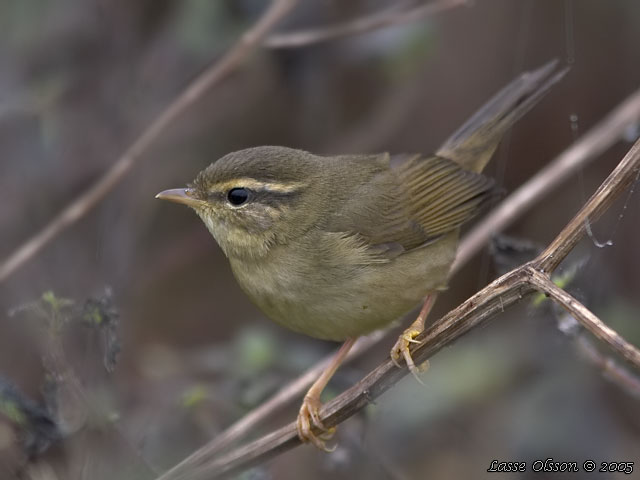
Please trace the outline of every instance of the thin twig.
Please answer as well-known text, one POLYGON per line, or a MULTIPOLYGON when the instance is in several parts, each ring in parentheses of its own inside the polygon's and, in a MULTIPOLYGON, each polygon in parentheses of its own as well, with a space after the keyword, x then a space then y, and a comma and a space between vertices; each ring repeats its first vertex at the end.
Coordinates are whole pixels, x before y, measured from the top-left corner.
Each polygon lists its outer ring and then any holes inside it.
MULTIPOLYGON (((640 351, 619 337, 612 335, 609 329, 601 329, 601 322, 591 313, 586 317, 575 301, 570 301, 555 289, 539 281, 541 275, 549 276, 567 254, 585 234, 585 217, 595 221, 636 178, 640 167, 640 144, 639 140, 596 192, 543 253, 534 260, 502 276, 436 322, 417 338, 421 343, 411 350, 415 362, 420 363, 432 356, 444 346, 451 343, 473 328, 487 321, 538 287, 551 295, 554 300, 570 310, 579 311, 583 318, 588 318, 591 331, 599 338, 606 340, 632 364, 640 370, 640 351)), ((255 441, 239 448, 211 462, 197 465, 172 480, 192 480, 226 476, 267 460, 299 444, 294 422, 255 441)), ((396 369, 388 358, 358 383, 326 405, 321 412, 322 423, 328 427, 335 426, 361 409, 392 386, 407 373, 407 369, 396 369)))
POLYGON ((457 272, 467 261, 483 247, 492 235, 503 230, 546 195, 565 181, 576 171, 596 158, 619 140, 630 125, 640 120, 640 90, 637 90, 620 104, 600 122, 593 127, 569 148, 564 151, 524 184, 507 197, 498 207, 493 210, 472 230, 468 233, 460 244, 454 264, 451 270, 452 274, 457 272))
POLYGON ((590 339, 586 335, 582 335, 577 338, 577 344, 581 353, 592 363, 601 369, 605 377, 606 377, 619 386, 636 397, 640 399, 640 377, 636 376, 626 368, 611 357, 600 352, 590 339))
POLYGON ((54 238, 89 212, 116 186, 142 157, 143 153, 148 150, 169 127, 209 90, 233 71, 260 42, 268 33, 296 4, 298 0, 273 0, 270 6, 255 24, 247 30, 226 54, 217 62, 193 81, 147 128, 102 177, 88 190, 76 198, 46 225, 43 229, 21 245, 0 264, 0 282, 3 281, 35 255, 54 238))
POLYGON ((398 10, 397 5, 388 9, 339 24, 299 31, 271 35, 265 40, 264 45, 270 48, 296 48, 348 36, 361 34, 388 27, 421 21, 428 17, 449 9, 468 4, 469 0, 437 0, 405 10, 398 10))
POLYGON ((546 275, 536 270, 533 270, 529 279, 529 283, 537 290, 549 296, 566 310, 576 320, 599 340, 608 345, 630 363, 634 365, 640 370, 640 351, 627 341, 613 329, 608 326, 576 299, 557 285, 546 275))

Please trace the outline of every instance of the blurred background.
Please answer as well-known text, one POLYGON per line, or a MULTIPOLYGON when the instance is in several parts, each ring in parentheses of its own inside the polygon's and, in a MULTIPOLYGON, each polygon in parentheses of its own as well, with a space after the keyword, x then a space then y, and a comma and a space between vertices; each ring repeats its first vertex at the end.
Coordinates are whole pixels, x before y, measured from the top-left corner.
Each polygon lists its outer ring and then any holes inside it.
MULTIPOLYGON (((224 256, 197 217, 187 209, 153 199, 158 191, 187 184, 204 167, 229 151, 263 144, 284 145, 321 153, 433 152, 475 109, 519 73, 555 58, 572 65, 569 75, 510 132, 487 170, 510 193, 640 87, 640 3, 632 0, 478 0, 470 3, 442 2, 446 9, 418 21, 298 48, 260 48, 229 77, 207 93, 154 144, 121 183, 88 215, 58 237, 0 286, 0 478, 85 479, 150 479, 168 469, 338 346, 288 332, 267 320, 239 291, 224 256)), ((226 51, 261 14, 266 3, 258 0, 6 0, 0 4, 0 258, 4 258, 106 172, 116 159, 187 85, 226 51)), ((640 461, 639 396, 612 381, 585 356, 583 337, 561 332, 566 320, 544 300, 526 300, 435 356, 421 386, 410 376, 337 431, 338 450, 329 456, 309 447, 297 448, 241 476, 245 478, 483 478, 492 460, 529 461, 551 457, 568 461, 640 461)), ((567 289, 636 345, 640 345, 640 255, 640 207, 637 193, 618 202, 592 229, 599 242, 613 241, 604 249, 585 239, 559 271, 572 274, 567 289)), ((615 166, 638 135, 631 127, 626 137, 530 211, 505 233, 544 247, 553 238, 615 166)), ((302 0, 278 27, 279 33, 344 22, 385 9, 398 2, 377 0, 302 0)), ((497 276, 514 258, 500 256, 499 267, 486 249, 452 279, 449 290, 440 297, 430 318, 436 319, 497 276)), ((386 357, 401 326, 361 359, 341 369, 330 385, 326 399, 350 386, 386 357)), ((252 433, 255 437, 295 419, 299 400, 252 433)))

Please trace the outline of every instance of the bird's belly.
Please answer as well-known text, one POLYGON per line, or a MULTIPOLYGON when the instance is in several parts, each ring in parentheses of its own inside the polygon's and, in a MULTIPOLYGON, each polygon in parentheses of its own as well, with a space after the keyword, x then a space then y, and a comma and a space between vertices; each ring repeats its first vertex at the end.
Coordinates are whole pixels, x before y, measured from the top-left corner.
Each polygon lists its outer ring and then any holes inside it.
POLYGON ((350 269, 345 266, 329 273, 326 268, 297 272, 285 265, 252 263, 248 265, 232 261, 232 269, 241 287, 256 306, 275 322, 290 329, 316 338, 338 341, 359 336, 384 327, 409 312, 421 302, 425 295, 445 286, 449 268, 455 253, 455 244, 450 247, 443 242, 443 246, 432 245, 406 253, 386 263, 373 264, 350 269))

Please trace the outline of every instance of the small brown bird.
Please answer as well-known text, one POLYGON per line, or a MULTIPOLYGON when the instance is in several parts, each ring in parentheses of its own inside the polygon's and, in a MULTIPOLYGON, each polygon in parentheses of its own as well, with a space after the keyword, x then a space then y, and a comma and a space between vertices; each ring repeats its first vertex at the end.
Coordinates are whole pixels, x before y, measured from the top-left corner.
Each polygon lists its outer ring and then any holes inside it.
POLYGON ((403 358, 412 372, 417 371, 408 348, 424 327, 425 319, 438 291, 444 288, 455 255, 461 225, 475 215, 495 194, 494 182, 480 173, 493 154, 506 130, 537 103, 567 70, 556 72, 555 60, 533 72, 523 74, 498 93, 447 140, 435 155, 403 154, 320 156, 289 148, 269 146, 246 149, 226 155, 201 172, 188 188, 161 191, 156 197, 190 206, 195 210, 227 256, 238 283, 251 300, 271 319, 292 330, 321 339, 344 341, 333 362, 307 392, 296 422, 300 438, 326 450, 325 440, 332 434, 319 419, 320 394, 358 337, 388 325, 425 300, 418 319, 399 337, 390 354, 396 364, 403 358))

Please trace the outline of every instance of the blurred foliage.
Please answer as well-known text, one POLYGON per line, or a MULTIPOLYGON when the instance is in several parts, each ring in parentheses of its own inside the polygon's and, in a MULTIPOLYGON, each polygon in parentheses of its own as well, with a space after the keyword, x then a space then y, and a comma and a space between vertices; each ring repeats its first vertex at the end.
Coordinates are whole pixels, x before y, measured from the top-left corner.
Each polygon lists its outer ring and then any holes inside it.
POLYGON ((22 448, 28 458, 34 458, 49 448, 52 443, 61 439, 62 435, 54 419, 45 409, 37 404, 23 393, 14 385, 0 376, 0 413, 6 416, 16 427, 19 431, 22 448))
POLYGON ((109 423, 117 420, 117 413, 112 411, 105 398, 94 385, 90 387, 77 376, 83 370, 74 366, 65 349, 65 343, 75 343, 80 339, 76 335, 77 326, 81 325, 100 332, 104 344, 103 363, 106 370, 112 373, 120 347, 116 331, 118 314, 113 302, 110 289, 106 289, 104 295, 87 299, 80 307, 74 300, 57 296, 51 291, 44 292, 39 299, 9 310, 8 315, 14 320, 37 321, 37 329, 45 372, 41 384, 44 406, 40 405, 23 393, 11 382, 0 377, 0 412, 8 418, 18 431, 23 453, 28 461, 34 461, 48 450, 52 444, 80 431, 90 424, 109 423))
POLYGON ((121 349, 121 345, 117 335, 118 320, 119 314, 113 302, 111 288, 106 288, 104 294, 98 297, 90 297, 80 307, 71 299, 57 297, 51 290, 43 293, 40 300, 32 302, 10 309, 8 313, 10 317, 19 316, 33 317, 43 322, 45 327, 49 329, 54 336, 62 333, 62 329, 74 321, 99 332, 103 342, 103 351, 104 365, 107 371, 111 372, 115 368, 117 356, 121 349))

